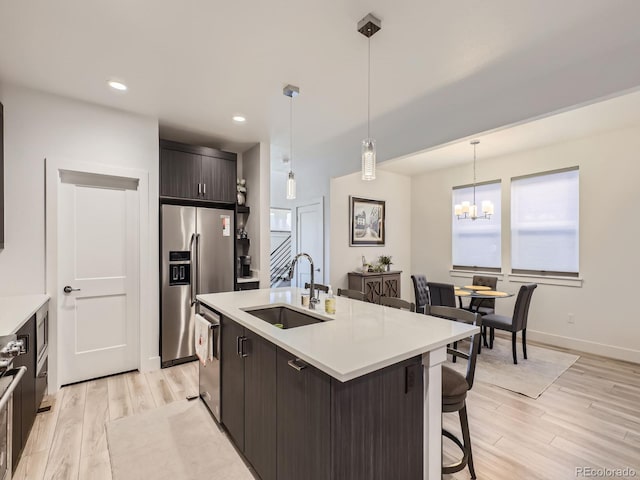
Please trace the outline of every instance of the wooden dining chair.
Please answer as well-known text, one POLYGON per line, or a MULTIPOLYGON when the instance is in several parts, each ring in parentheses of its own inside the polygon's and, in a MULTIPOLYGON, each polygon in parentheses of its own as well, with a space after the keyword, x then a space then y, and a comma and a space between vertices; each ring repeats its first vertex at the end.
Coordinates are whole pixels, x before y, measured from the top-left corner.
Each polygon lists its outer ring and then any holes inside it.
POLYGON ((524 359, 527 359, 526 344, 526 331, 530 304, 533 293, 538 284, 527 284, 521 286, 516 301, 513 314, 511 317, 503 315, 493 314, 483 315, 483 326, 490 330, 489 348, 493 348, 493 344, 495 335, 495 329, 507 331, 512 333, 512 345, 513 363, 517 365, 516 338, 517 331, 522 331, 522 346, 524 359))
POLYGON ((358 290, 342 289, 339 288, 337 291, 337 295, 339 296, 343 296, 352 299, 354 299, 362 301, 366 301, 366 297, 364 293, 358 290))
MULTIPOLYGON (((468 466, 471 479, 476 479, 476 474, 474 469, 469 426, 466 407, 467 392, 473 387, 477 356, 480 345, 480 332, 470 336, 469 349, 465 352, 456 348, 447 348, 447 353, 452 355, 454 359, 459 357, 467 360, 466 376, 445 365, 442 366, 442 413, 458 412, 462 436, 462 441, 451 432, 443 428, 442 435, 451 440, 460 448, 463 453, 462 459, 457 463, 450 465, 442 465, 441 474, 451 474, 462 470, 468 466)), ((426 314, 481 327, 483 319, 482 315, 462 309, 442 306, 427 306, 426 314)))
POLYGON ((412 312, 416 312, 416 307, 415 303, 410 302, 403 300, 399 298, 382 296, 384 297, 380 297, 380 304, 384 306, 392 307, 392 308, 408 310, 412 312))

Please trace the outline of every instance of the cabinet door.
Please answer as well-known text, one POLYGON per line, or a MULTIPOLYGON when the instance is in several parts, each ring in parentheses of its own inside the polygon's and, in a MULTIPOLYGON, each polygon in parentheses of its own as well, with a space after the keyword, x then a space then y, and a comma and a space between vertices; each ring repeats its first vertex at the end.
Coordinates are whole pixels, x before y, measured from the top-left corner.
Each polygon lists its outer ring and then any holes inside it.
POLYGON ((332 379, 331 409, 332 437, 332 479, 367 480, 387 480, 391 479, 422 480, 423 423, 422 382, 422 369, 420 357, 416 357, 345 383, 332 379))
POLYGON ((36 380, 35 376, 36 362, 36 349, 35 338, 36 330, 35 315, 25 323, 25 324, 17 333, 17 337, 25 341, 27 352, 15 358, 14 363, 14 367, 25 366, 27 369, 14 394, 12 460, 13 469, 15 470, 20 456, 34 422, 37 408, 36 401, 36 380))
POLYGON ((296 361, 296 357, 278 348, 277 364, 277 480, 327 480, 330 476, 330 377, 312 366, 296 361), (293 361, 294 366, 290 365, 289 361, 293 361))
POLYGON ((238 353, 238 339, 244 337, 244 328, 226 317, 222 317, 221 324, 221 421, 240 450, 244 450, 245 412, 244 366, 244 360, 238 353))
POLYGON ((381 277, 377 276, 375 277, 364 277, 363 291, 365 295, 366 301, 373 303, 380 303, 380 297, 382 294, 382 281, 381 277))
POLYGON ((382 276, 382 295, 387 297, 391 297, 400 298, 400 275, 394 274, 382 276))
POLYGON ((214 157, 202 156, 202 173, 203 193, 202 198, 206 200, 229 203, 236 203, 236 161, 224 159, 214 157))
POLYGON ((196 154, 167 149, 161 149, 160 154, 160 196, 168 197, 192 199, 200 199, 203 197, 199 193, 198 185, 201 181, 201 156, 196 154))
POLYGON ((246 330, 245 335, 247 339, 244 350, 246 354, 245 363, 245 455, 257 472, 262 480, 276 480, 276 346, 251 331, 246 330))

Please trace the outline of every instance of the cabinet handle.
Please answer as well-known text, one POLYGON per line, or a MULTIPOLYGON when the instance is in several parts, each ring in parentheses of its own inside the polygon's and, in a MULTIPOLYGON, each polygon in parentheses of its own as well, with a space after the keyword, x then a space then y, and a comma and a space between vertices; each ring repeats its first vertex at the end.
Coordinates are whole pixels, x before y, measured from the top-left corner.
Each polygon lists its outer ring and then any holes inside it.
POLYGON ((198 195, 201 195, 202 191, 201 183, 198 183, 198 195))
POLYGON ((240 354, 242 358, 248 357, 248 353, 246 353, 245 349, 246 341, 248 340, 247 337, 241 337, 240 348, 240 354))
POLYGON ((298 358, 294 359, 292 359, 288 361, 288 365, 298 371, 301 371, 307 368, 308 364, 298 358))
POLYGON ((203 183, 203 194, 206 194, 206 183, 203 183))
POLYGON ((241 356, 241 338, 243 338, 239 336, 236 338, 237 344, 237 355, 240 356, 241 356))

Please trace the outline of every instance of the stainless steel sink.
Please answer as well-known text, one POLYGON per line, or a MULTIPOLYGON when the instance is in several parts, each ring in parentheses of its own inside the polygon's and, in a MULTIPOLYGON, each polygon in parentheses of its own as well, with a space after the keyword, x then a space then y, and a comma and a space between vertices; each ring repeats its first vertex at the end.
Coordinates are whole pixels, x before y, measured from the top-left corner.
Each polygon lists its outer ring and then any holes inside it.
POLYGON ((262 320, 280 328, 286 329, 295 328, 312 324, 324 322, 323 319, 304 313, 286 306, 276 305, 278 306, 245 308, 244 311, 262 320))

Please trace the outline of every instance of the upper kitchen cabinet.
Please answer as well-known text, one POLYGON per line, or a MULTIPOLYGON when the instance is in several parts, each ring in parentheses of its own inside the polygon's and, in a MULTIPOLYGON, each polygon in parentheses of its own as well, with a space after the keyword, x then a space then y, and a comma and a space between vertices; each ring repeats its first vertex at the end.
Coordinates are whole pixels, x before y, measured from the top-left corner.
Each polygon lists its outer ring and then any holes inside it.
POLYGON ((160 196, 166 198, 201 200, 222 203, 236 203, 236 154, 222 151, 207 147, 195 146, 170 141, 160 140, 160 196))

